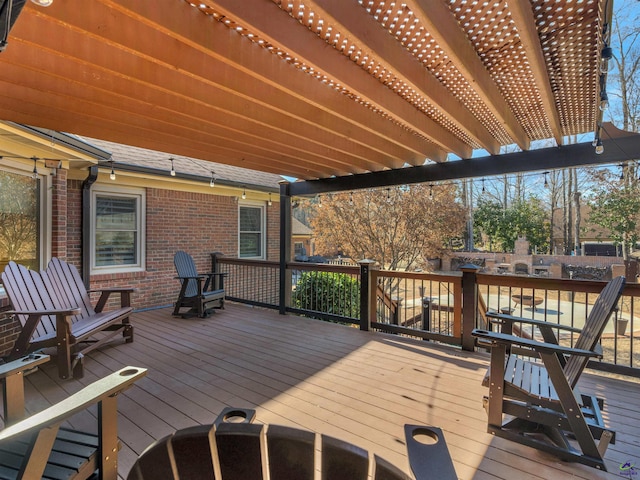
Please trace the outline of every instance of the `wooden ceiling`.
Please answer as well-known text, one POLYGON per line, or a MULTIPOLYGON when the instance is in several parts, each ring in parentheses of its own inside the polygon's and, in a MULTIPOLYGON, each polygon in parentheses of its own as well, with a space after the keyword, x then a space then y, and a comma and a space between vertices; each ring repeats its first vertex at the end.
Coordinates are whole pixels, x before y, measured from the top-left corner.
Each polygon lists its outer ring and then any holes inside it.
POLYGON ((508 144, 527 151, 532 141, 549 139, 560 145, 570 136, 594 131, 601 120, 599 62, 612 2, 603 0, 403 0, 204 0, 196 4, 183 0, 93 0, 86 2, 55 0, 47 9, 27 2, 10 32, 6 48, 0 55, 0 119, 309 180, 380 171, 446 161, 450 154, 466 160, 479 148, 496 155, 508 144))

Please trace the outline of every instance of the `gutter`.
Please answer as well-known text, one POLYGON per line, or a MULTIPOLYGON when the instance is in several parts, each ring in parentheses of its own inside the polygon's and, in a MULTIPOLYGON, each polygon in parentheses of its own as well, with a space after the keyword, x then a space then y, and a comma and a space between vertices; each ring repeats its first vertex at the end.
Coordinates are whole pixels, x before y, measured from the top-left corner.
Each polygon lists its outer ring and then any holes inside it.
POLYGON ((91 259, 91 187, 98 178, 98 166, 91 166, 89 169, 89 174, 82 184, 81 223, 81 254, 82 278, 86 288, 89 289, 90 283, 91 259))

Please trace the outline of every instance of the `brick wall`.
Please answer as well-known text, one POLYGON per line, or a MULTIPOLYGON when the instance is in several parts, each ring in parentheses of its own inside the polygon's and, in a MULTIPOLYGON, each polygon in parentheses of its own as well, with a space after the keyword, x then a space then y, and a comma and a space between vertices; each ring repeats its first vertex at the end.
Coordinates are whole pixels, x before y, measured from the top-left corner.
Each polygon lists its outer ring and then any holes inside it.
POLYGON ((52 177, 52 230, 51 234, 52 244, 52 256, 62 258, 67 258, 67 237, 66 233, 67 227, 67 211, 68 207, 67 200, 67 170, 63 169, 56 169, 56 175, 52 177))
MULTIPOLYGON (((95 275, 91 276, 91 289, 99 289, 104 287, 129 286, 139 289, 132 299, 134 308, 144 308, 172 304, 176 300, 179 290, 179 283, 175 278, 173 256, 177 250, 184 250, 193 256, 199 271, 209 272, 211 264, 210 253, 219 252, 236 258, 238 246, 238 204, 236 198, 219 195, 146 188, 146 272, 95 275)), ((67 260, 81 269, 81 181, 69 181, 67 196, 67 260)), ((267 254, 269 260, 277 260, 279 256, 279 205, 274 202, 272 206, 267 208, 267 254)))

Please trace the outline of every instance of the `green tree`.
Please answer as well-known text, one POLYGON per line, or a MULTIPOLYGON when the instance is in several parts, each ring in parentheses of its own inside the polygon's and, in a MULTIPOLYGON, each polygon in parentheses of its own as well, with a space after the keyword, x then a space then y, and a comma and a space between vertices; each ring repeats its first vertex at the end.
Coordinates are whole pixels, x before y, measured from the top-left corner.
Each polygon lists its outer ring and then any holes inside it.
POLYGON ((640 190, 636 179, 624 182, 618 189, 605 184, 598 190, 590 203, 591 209, 590 220, 603 228, 608 232, 608 236, 617 244, 622 246, 623 257, 625 261, 640 238, 638 230, 640 215, 640 190))
POLYGON ((535 197, 530 197, 525 200, 515 200, 509 207, 505 208, 496 200, 481 200, 474 213, 475 225, 481 235, 487 237, 491 251, 495 245, 495 248, 502 251, 513 251, 518 236, 525 236, 532 246, 541 251, 548 251, 550 234, 549 230, 550 226, 541 201, 535 197))
POLYGON ((351 318, 359 318, 360 312, 360 283, 357 279, 342 273, 310 271, 312 272, 303 272, 292 295, 292 304, 297 308, 351 318))

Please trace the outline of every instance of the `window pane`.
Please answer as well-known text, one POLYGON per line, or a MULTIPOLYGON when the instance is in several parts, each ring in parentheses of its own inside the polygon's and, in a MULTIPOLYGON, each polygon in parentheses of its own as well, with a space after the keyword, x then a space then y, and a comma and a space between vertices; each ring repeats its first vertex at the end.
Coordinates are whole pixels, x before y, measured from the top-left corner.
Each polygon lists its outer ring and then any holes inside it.
POLYGON ((96 266, 130 265, 137 264, 136 239, 136 232, 114 232, 108 231, 106 232, 96 232, 96 255, 95 262, 96 266))
POLYGON ((136 230, 136 198, 104 197, 98 196, 96 199, 96 228, 99 230, 103 229, 118 230, 136 230))
POLYGON ((240 232, 260 232, 261 228, 261 208, 240 207, 240 232))
POLYGON ((0 270, 11 260, 37 270, 39 266, 40 222, 40 180, 34 180, 31 176, 20 175, 0 170, 0 270))
POLYGON ((240 233, 240 257, 258 257, 262 255, 261 248, 261 234, 257 233, 240 233))

